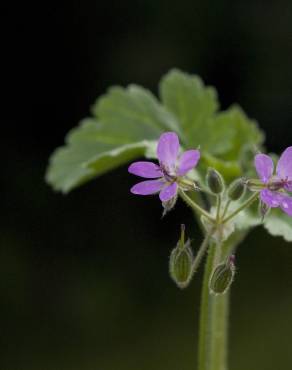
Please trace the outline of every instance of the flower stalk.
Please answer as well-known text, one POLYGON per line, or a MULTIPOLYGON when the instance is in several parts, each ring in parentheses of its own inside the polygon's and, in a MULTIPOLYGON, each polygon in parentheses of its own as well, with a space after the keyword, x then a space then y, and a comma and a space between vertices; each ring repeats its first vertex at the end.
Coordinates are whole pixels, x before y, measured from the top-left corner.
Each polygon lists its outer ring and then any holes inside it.
POLYGON ((223 237, 220 233, 222 229, 222 225, 230 221, 243 210, 251 205, 258 197, 258 192, 255 193, 233 212, 226 216, 231 201, 229 200, 222 206, 221 195, 217 195, 216 210, 215 217, 192 201, 184 191, 180 191, 179 194, 194 211, 196 213, 207 218, 213 226, 209 229, 193 263, 191 277, 198 267, 205 253, 208 254, 205 267, 201 297, 199 333, 198 366, 198 370, 227 370, 228 352, 228 328, 229 306, 229 299, 230 293, 229 289, 223 294, 210 294, 209 285, 211 276, 222 260, 225 259, 233 253, 236 247, 238 240, 231 237, 227 241, 223 242, 223 237), (219 232, 219 237, 216 244, 212 239, 215 232, 219 232))
POLYGON ((205 210, 196 203, 181 189, 180 188, 179 193, 181 197, 193 210, 195 212, 201 216, 205 216, 207 219, 213 223, 214 222, 214 218, 212 217, 210 213, 205 210))
POLYGON ((232 219, 243 210, 247 208, 258 198, 259 192, 256 192, 250 197, 241 205, 234 211, 231 213, 226 217, 222 220, 222 223, 226 223, 232 219))
MULTIPOLYGON (((189 240, 185 243, 185 228, 182 224, 180 240, 172 252, 170 258, 170 274, 175 283, 181 288, 187 287, 206 253, 208 255, 205 267, 201 299, 198 362, 198 370, 227 370, 228 353, 227 349, 228 339, 228 321, 230 288, 233 281, 235 270, 233 254, 238 243, 244 238, 246 231, 235 231, 234 224, 230 222, 241 212, 252 205, 260 195, 261 215, 262 219, 270 208, 280 207, 287 215, 292 216, 292 197, 287 193, 292 192, 292 147, 288 147, 282 154, 278 162, 275 176, 273 159, 264 154, 256 154, 254 162, 256 171, 259 176, 260 180, 243 180, 243 178, 236 179, 226 188, 224 180, 220 173, 214 168, 207 168, 205 187, 201 187, 186 175, 196 167, 201 156, 199 149, 193 149, 180 153, 179 138, 175 132, 166 132, 160 136, 157 147, 158 164, 146 161, 132 163, 128 169, 131 174, 148 179, 134 185, 131 189, 132 194, 143 195, 159 194, 164 210, 164 214, 173 208, 179 195, 195 213, 203 230, 205 237, 194 259, 189 240), (215 210, 207 205, 196 203, 185 191, 205 191, 207 203, 213 203, 212 198, 216 197, 216 205, 215 210), (234 210, 229 212, 229 207, 232 202, 239 201, 244 195, 247 188, 254 193, 234 210)), ((197 195, 196 200, 204 198, 197 195)))

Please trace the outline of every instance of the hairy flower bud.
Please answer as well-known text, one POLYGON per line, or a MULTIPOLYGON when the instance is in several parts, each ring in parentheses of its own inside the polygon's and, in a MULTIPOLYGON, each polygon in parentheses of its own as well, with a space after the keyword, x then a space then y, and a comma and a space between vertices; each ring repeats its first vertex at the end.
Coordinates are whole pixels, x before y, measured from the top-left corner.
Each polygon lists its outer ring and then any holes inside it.
POLYGON ((169 263, 169 267, 170 275, 179 288, 185 288, 189 283, 191 279, 192 275, 193 254, 191 249, 189 239, 185 244, 184 238, 184 234, 185 228, 183 224, 181 227, 181 237, 176 247, 172 251, 170 257, 169 263))
POLYGON ((234 255, 230 255, 232 256, 229 256, 226 262, 224 263, 219 264, 215 269, 212 274, 209 283, 209 287, 210 293, 215 294, 223 294, 227 292, 233 281, 235 272, 234 259, 234 255))
POLYGON ((224 182, 222 177, 220 173, 214 169, 213 168, 209 168, 207 172, 206 178, 206 182, 208 186, 212 193, 217 194, 219 194, 223 192, 224 188, 224 182))
POLYGON ((242 178, 241 178, 234 180, 230 185, 227 191, 228 198, 233 201, 236 201, 240 199, 243 195, 245 191, 245 184, 242 178))

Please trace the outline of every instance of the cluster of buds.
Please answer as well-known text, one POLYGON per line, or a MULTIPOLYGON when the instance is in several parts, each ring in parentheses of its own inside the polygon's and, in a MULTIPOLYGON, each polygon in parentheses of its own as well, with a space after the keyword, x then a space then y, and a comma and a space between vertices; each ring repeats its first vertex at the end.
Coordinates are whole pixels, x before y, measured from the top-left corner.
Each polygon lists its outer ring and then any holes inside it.
MULTIPOLYGON (((230 221, 240 212, 251 205, 256 199, 260 199, 259 206, 260 214, 263 219, 270 209, 280 207, 287 215, 292 216, 292 198, 289 194, 292 190, 292 147, 288 147, 283 153, 278 161, 275 175, 274 171, 274 164, 272 158, 264 154, 257 154, 254 159, 255 169, 260 179, 236 179, 227 188, 221 175, 216 169, 208 168, 206 176, 206 186, 202 187, 190 178, 189 174, 197 165, 201 156, 199 149, 193 149, 180 153, 179 137, 173 132, 167 132, 160 136, 157 147, 158 164, 147 161, 136 162, 130 165, 128 169, 130 173, 148 179, 133 186, 131 192, 138 195, 144 195, 158 194, 164 209, 164 214, 174 207, 179 194, 194 210, 200 214, 202 223, 205 228, 206 237, 194 259, 189 239, 185 243, 185 226, 181 227, 181 238, 171 253, 169 264, 170 276, 180 288, 185 288, 190 282, 194 272, 208 248, 210 237, 217 243, 216 248, 221 248, 221 244, 227 239, 234 230, 234 223, 230 221), (212 203, 212 197, 216 199, 216 207, 212 206, 209 211, 204 209, 196 203, 184 192, 203 190, 207 193, 206 199, 212 203), (233 209, 229 211, 232 202, 239 202, 244 196, 246 189, 252 191, 253 195, 239 205, 235 203, 233 209)), ((210 292, 214 294, 223 294, 227 291, 233 280, 235 271, 233 254, 223 262, 219 260, 219 264, 214 268, 209 284, 210 292)))

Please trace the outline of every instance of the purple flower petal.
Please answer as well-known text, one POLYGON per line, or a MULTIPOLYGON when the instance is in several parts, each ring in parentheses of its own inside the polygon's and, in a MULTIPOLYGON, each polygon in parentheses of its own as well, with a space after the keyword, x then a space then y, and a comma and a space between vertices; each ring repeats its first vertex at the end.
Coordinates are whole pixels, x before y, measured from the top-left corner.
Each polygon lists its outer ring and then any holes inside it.
POLYGON ((161 201, 164 202, 165 202, 176 196, 178 188, 178 186, 176 182, 173 183, 163 188, 159 195, 161 201))
POLYGON ((288 196, 282 196, 282 200, 280 206, 283 211, 290 216, 292 216, 292 198, 288 196))
POLYGON ((131 193, 138 195, 148 195, 156 193, 160 191, 165 183, 163 180, 159 179, 160 180, 150 180, 141 182, 135 185, 130 189, 131 193))
POLYGON ((132 174, 146 178, 154 178, 163 177, 163 175, 161 171, 159 166, 154 163, 150 162, 143 161, 139 162, 135 162, 130 165, 128 169, 128 172, 132 174))
POLYGON ((292 147, 288 147, 282 154, 278 162, 276 171, 278 176, 282 179, 286 179, 287 178, 292 180, 292 147))
POLYGON ((177 158, 179 153, 179 140, 177 135, 173 132, 166 132, 160 136, 157 148, 157 156, 159 160, 160 163, 170 168, 174 168, 176 163, 177 158))
POLYGON ((258 174, 258 175, 263 182, 263 183, 267 183, 271 177, 273 173, 274 169, 274 165, 272 160, 268 155, 262 154, 258 154, 255 156, 255 160, 254 162, 256 170, 258 174))
POLYGON ((289 182, 284 185, 285 190, 290 191, 288 192, 292 192, 292 179, 288 181, 289 182))
POLYGON ((200 158, 200 154, 199 150, 188 150, 182 154, 179 160, 178 170, 177 174, 180 176, 182 176, 186 174, 189 171, 196 166, 200 158))
POLYGON ((265 189, 260 192, 260 197, 262 201, 270 207, 273 208, 279 207, 283 199, 283 196, 280 194, 276 192, 266 189, 265 189))

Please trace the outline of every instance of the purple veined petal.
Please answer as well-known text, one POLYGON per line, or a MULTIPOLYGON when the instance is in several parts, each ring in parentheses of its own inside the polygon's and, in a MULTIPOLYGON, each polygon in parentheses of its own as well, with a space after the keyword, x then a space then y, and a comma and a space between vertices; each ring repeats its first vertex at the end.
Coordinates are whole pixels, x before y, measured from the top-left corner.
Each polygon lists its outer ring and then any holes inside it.
POLYGON ((138 183, 135 185, 130 189, 131 193, 135 194, 136 195, 149 195, 154 194, 160 191, 165 183, 163 180, 159 179, 157 180, 149 180, 138 183))
POLYGON ((164 202, 165 202, 176 196, 178 188, 178 186, 176 182, 173 183, 164 187, 161 191, 159 195, 161 201, 164 202))
POLYGON ((288 147, 281 155, 277 165, 276 172, 278 176, 282 179, 287 179, 287 178, 292 180, 292 147, 288 147))
POLYGON ((157 156, 159 160, 159 162, 167 167, 172 168, 174 168, 176 163, 177 158, 179 153, 179 140, 177 134, 173 132, 166 132, 160 136, 157 148, 157 156))
POLYGON ((146 178, 154 178, 163 177, 163 175, 161 171, 159 166, 157 164, 150 162, 143 161, 139 162, 135 162, 130 165, 128 169, 128 172, 135 175, 146 178))
POLYGON ((274 168, 273 160, 267 155, 263 154, 257 154, 254 161, 255 167, 258 175, 262 181, 263 183, 267 183, 273 174, 274 168))
POLYGON ((292 216, 292 197, 286 196, 282 196, 282 200, 280 206, 281 208, 287 215, 292 216))
POLYGON ((179 161, 177 174, 180 176, 182 176, 184 175, 197 165, 198 162, 200 158, 200 154, 199 150, 189 150, 187 151, 186 151, 180 156, 179 161))
POLYGON ((279 207, 282 201, 283 195, 280 194, 274 191, 272 191, 268 189, 263 189, 260 193, 260 197, 262 201, 270 207, 273 208, 279 207))

